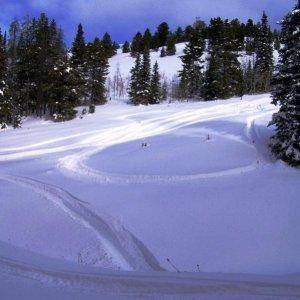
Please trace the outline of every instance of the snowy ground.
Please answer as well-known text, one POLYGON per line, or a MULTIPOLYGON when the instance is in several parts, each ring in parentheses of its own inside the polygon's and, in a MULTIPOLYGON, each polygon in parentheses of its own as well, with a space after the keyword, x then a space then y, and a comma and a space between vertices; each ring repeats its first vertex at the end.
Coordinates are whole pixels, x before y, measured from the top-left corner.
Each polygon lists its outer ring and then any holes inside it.
POLYGON ((95 299, 102 294, 106 299, 135 298, 253 299, 296 299, 300 297, 300 231, 299 172, 273 160, 268 151, 267 144, 273 129, 266 126, 274 110, 268 94, 237 99, 202 103, 176 103, 142 107, 135 107, 113 101, 102 107, 98 107, 96 113, 65 123, 54 123, 36 120, 27 120, 19 131, 8 130, 0 133, 0 291, 1 299, 50 299, 60 297, 64 299, 95 299), (148 147, 140 146, 146 142, 148 147))

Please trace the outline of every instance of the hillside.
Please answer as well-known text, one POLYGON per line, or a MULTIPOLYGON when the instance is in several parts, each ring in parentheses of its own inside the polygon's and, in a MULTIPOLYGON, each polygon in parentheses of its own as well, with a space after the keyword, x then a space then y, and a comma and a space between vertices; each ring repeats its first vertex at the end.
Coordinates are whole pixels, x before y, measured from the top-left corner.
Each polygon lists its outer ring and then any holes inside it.
POLYGON ((115 101, 97 109, 96 113, 65 123, 57 123, 28 119, 19 131, 7 130, 0 135, 0 195, 0 216, 2 223, 0 234, 0 293, 10 300, 19 293, 29 295, 31 299, 43 294, 43 300, 58 294, 58 287, 64 297, 83 299, 88 294, 90 299, 103 294, 106 299, 142 297, 195 297, 199 299, 231 299, 235 296, 245 299, 286 298, 300 295, 300 277, 292 274, 300 269, 299 250, 299 172, 273 160, 268 151, 267 143, 272 131, 267 125, 275 109, 267 94, 224 101, 162 104, 145 107, 134 107, 115 101), (134 273, 118 273, 118 269, 134 273), (229 275, 233 273, 257 275, 229 275))
MULTIPOLYGON (((117 55, 113 56, 109 61, 109 71, 107 83, 107 86, 109 90, 109 98, 117 100, 115 99, 127 100, 127 90, 129 83, 130 75, 130 71, 134 65, 135 59, 128 53, 123 54, 121 49, 119 49, 117 55)), ((160 57, 160 47, 159 51, 150 53, 152 67, 156 61, 159 66, 159 71, 161 75, 161 80, 166 82, 171 90, 172 81, 178 82, 178 73, 182 68, 182 64, 181 57, 184 53, 185 43, 176 44, 176 55, 163 57, 160 57)), ((247 68, 249 60, 253 63, 255 59, 254 55, 248 55, 241 51, 239 58, 241 64, 244 70, 247 68)), ((207 52, 202 57, 204 68, 207 66, 207 52)), ((274 50, 274 63, 276 64, 278 60, 278 51, 274 50)))

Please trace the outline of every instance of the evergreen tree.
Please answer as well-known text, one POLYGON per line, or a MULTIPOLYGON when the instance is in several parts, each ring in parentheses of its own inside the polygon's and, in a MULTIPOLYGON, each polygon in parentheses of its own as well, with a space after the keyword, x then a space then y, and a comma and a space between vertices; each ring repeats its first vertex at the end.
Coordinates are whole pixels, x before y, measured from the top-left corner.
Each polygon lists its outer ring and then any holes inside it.
POLYGON ((238 60, 238 54, 236 40, 235 40, 231 25, 227 19, 225 22, 219 18, 211 20, 209 31, 210 37, 211 37, 209 47, 208 67, 205 74, 204 97, 207 100, 212 100, 220 98, 223 99, 229 98, 235 96, 241 96, 243 93, 243 72, 240 64, 238 60))
POLYGON ((127 41, 125 41, 124 45, 123 43, 122 52, 125 53, 129 53, 130 51, 130 43, 127 41))
POLYGON ((153 47, 153 40, 152 35, 149 29, 146 29, 146 30, 143 36, 142 46, 143 50, 146 49, 152 49, 153 47))
POLYGON ((185 28, 184 33, 184 42, 188 42, 190 39, 194 30, 194 28, 190 25, 189 25, 185 28))
POLYGON ((145 49, 143 55, 143 60, 141 68, 140 76, 139 80, 140 84, 139 96, 140 100, 140 104, 148 105, 150 101, 150 94, 151 74, 151 66, 150 53, 148 49, 145 49))
POLYGON ((139 31, 134 37, 131 46, 131 55, 132 57, 136 57, 138 53, 141 53, 143 48, 143 37, 141 33, 139 31))
POLYGON ((165 21, 158 26, 157 31, 155 36, 157 44, 157 48, 158 47, 166 46, 167 44, 168 38, 170 34, 169 27, 169 26, 165 21))
POLYGON ((106 97, 106 90, 105 85, 106 81, 106 77, 108 73, 108 60, 106 54, 106 50, 102 42, 97 38, 96 38, 93 43, 89 44, 88 49, 88 68, 89 70, 88 87, 90 95, 90 99, 89 101, 90 105, 105 104, 107 100, 106 97))
POLYGON ((79 23, 76 36, 72 46, 71 53, 72 53, 71 60, 71 68, 73 73, 74 83, 74 88, 78 97, 82 101, 86 101, 88 96, 87 85, 87 52, 84 34, 83 27, 79 23))
POLYGON ((179 72, 180 82, 180 92, 182 98, 200 98, 202 89, 203 79, 202 68, 203 70, 203 62, 201 58, 204 52, 205 48, 205 44, 202 33, 194 29, 190 37, 190 41, 184 50, 184 54, 181 58, 183 66, 183 70, 179 72))
POLYGON ((150 99, 149 104, 158 104, 161 98, 161 89, 160 80, 159 67, 157 61, 154 65, 151 78, 150 91, 150 99))
POLYGON ((129 89, 128 91, 129 97, 131 101, 134 105, 139 105, 140 103, 139 99, 140 83, 141 63, 141 55, 138 53, 136 58, 134 67, 131 70, 131 75, 129 89))
POLYGON ((205 75, 203 90, 203 98, 206 100, 213 100, 221 98, 223 84, 222 79, 223 81, 222 62, 222 57, 221 59, 222 51, 221 46, 218 44, 213 44, 215 45, 210 44, 209 54, 208 61, 208 66, 205 75))
POLYGON ((248 19, 244 30, 245 42, 245 48, 246 52, 248 55, 252 55, 255 51, 255 45, 254 41, 257 33, 257 28, 252 19, 248 19))
POLYGON ((274 49, 278 51, 280 50, 280 33, 275 29, 273 33, 273 37, 274 49))
POLYGON ((282 28, 281 43, 283 46, 280 50, 280 60, 272 84, 272 91, 273 103, 280 106, 279 112, 274 114, 272 124, 276 125, 276 132, 271 141, 271 148, 274 154, 279 158, 293 166, 300 166, 300 67, 300 32, 299 28, 300 20, 300 0, 295 9, 286 16, 282 22, 282 28))
POLYGON ((253 65, 249 59, 247 67, 244 71, 244 92, 247 94, 253 94, 254 92, 254 70, 253 65))
POLYGON ((161 100, 167 100, 168 96, 168 83, 166 79, 164 80, 163 81, 161 85, 161 100))
POLYGON ((176 54, 176 37, 174 36, 170 36, 167 43, 166 54, 168 56, 172 56, 176 54))
POLYGON ((9 97, 7 81, 7 61, 6 46, 4 38, 0 29, 0 130, 6 127, 6 125, 12 121, 12 116, 13 110, 11 98, 9 97))
POLYGON ((116 45, 112 40, 110 34, 106 32, 103 37, 102 40, 103 46, 105 50, 106 56, 109 58, 115 55, 117 50, 119 46, 120 45, 116 45))
POLYGON ((180 27, 179 26, 175 32, 176 41, 177 43, 181 43, 184 42, 184 32, 182 28, 180 27))
POLYGON ((256 92, 268 92, 270 89, 270 80, 272 75, 273 67, 273 55, 272 38, 272 34, 269 27, 267 16, 264 11, 256 40, 255 43, 256 52, 255 75, 255 88, 256 92))
POLYGON ((164 47, 161 48, 160 57, 166 57, 167 56, 166 52, 166 48, 164 47))

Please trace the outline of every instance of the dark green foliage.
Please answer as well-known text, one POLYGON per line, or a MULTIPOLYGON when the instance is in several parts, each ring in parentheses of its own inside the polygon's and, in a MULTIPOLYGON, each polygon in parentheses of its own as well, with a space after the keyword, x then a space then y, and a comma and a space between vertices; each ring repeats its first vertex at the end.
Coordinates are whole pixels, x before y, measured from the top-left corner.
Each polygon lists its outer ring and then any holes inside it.
POLYGON ((276 127, 276 132, 271 141, 271 148, 273 153, 280 159, 293 166, 300 166, 300 42, 300 32, 299 28, 300 20, 300 0, 296 6, 282 21, 282 26, 281 43, 283 46, 280 50, 280 60, 274 77, 272 83, 272 91, 273 103, 279 105, 279 112, 274 114, 272 122, 276 127))
POLYGON ((89 111, 88 109, 89 114, 94 114, 96 109, 94 104, 90 104, 89 107, 89 111))
POLYGON ((232 28, 232 24, 226 20, 224 21, 219 18, 211 20, 209 29, 211 38, 210 40, 208 66, 205 76, 204 95, 204 99, 208 100, 212 100, 220 98, 223 99, 229 98, 235 96, 242 96, 244 88, 243 77, 243 72, 240 64, 238 60, 239 41, 235 38, 235 34, 232 28))
POLYGON ((181 58, 183 66, 183 70, 179 72, 180 82, 180 90, 181 98, 201 98, 201 93, 203 81, 203 76, 202 72, 203 66, 203 62, 201 59, 205 49, 205 43, 203 37, 202 32, 194 29, 191 33, 190 40, 185 49, 184 50, 184 54, 181 58))
POLYGON ((176 37, 174 36, 170 36, 167 43, 166 51, 166 55, 168 56, 172 56, 176 54, 176 37))
POLYGON ((244 71, 244 87, 243 89, 245 94, 252 94, 255 92, 254 81, 254 70, 253 63, 249 60, 247 67, 244 71))
POLYGON ((143 37, 141 33, 139 32, 138 32, 133 39, 133 40, 131 44, 131 53, 132 57, 136 57, 138 54, 142 52, 143 46, 143 37))
POLYGON ((130 43, 127 41, 125 41, 124 45, 123 43, 122 52, 125 53, 129 53, 130 51, 130 43))
POLYGON ((168 38, 170 34, 169 27, 169 26, 165 21, 158 26, 157 31, 155 35, 156 43, 158 44, 155 46, 159 47, 166 46, 167 44, 168 38))
POLYGON ((160 80, 159 67, 157 61, 154 65, 151 78, 150 89, 150 97, 149 104, 158 104, 161 98, 161 91, 160 80))
POLYGON ((139 99, 140 103, 145 105, 149 104, 150 100, 150 93, 151 73, 151 68, 150 53, 148 49, 145 49, 143 55, 143 59, 141 68, 139 81, 140 81, 139 99))
POLYGON ((72 70, 73 85, 76 93, 80 101, 86 101, 88 92, 87 91, 87 52, 84 34, 83 28, 80 23, 78 26, 77 32, 71 51, 72 54, 70 62, 72 70))
POLYGON ((274 49, 278 51, 280 50, 280 32, 279 32, 275 29, 273 33, 273 37, 274 49))
POLYGON ((148 49, 145 49, 141 60, 141 55, 138 52, 135 64, 131 71, 131 77, 129 89, 128 93, 131 101, 135 105, 143 105, 154 104, 158 103, 161 98, 160 76, 157 62, 154 66, 152 76, 151 74, 150 53, 148 49))
POLYGON ((106 77, 108 73, 108 60, 105 46, 103 44, 97 37, 92 44, 91 42, 87 47, 88 59, 88 83, 87 83, 89 95, 89 101, 88 101, 90 105, 105 104, 107 100, 106 97, 106 89, 105 87, 106 77))
POLYGON ((264 11, 261 22, 255 42, 256 55, 255 72, 255 92, 266 92, 270 91, 270 80, 272 75, 273 69, 273 55, 272 38, 272 34, 269 27, 268 23, 268 19, 264 11))
POLYGON ((189 41, 194 30, 194 28, 190 25, 186 27, 184 31, 184 42, 185 42, 189 41))
POLYGON ((141 104, 139 102, 139 97, 138 99, 140 88, 140 83, 141 63, 141 56, 138 52, 136 58, 134 67, 131 70, 131 76, 129 89, 128 92, 131 102, 135 105, 141 104))
POLYGON ((7 82, 7 62, 6 43, 5 39, 0 30, 0 130, 6 127, 8 123, 12 123, 13 113, 13 105, 11 97, 9 93, 7 82))
POLYGON ((115 55, 119 46, 119 45, 113 42, 110 35, 106 32, 103 37, 102 40, 103 46, 107 57, 109 58, 115 55))
POLYGON ((166 57, 167 56, 166 52, 166 48, 164 47, 161 48, 160 57, 166 57))
POLYGON ((146 30, 143 36, 142 45, 143 50, 148 49, 152 49, 153 45, 153 38, 151 33, 149 29, 146 29, 146 30))
POLYGON ((181 43, 185 41, 185 38, 183 29, 180 27, 179 26, 175 32, 176 42, 177 43, 181 43))

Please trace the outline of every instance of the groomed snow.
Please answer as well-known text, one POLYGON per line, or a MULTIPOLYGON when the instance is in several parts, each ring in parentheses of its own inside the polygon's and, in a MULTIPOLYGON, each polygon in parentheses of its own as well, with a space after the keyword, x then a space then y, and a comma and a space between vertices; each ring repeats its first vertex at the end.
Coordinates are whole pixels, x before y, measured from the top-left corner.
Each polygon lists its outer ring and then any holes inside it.
POLYGON ((27 294, 29 299, 51 299, 60 296, 64 299, 75 297, 93 299, 100 295, 113 299, 143 297, 179 299, 187 297, 198 299, 281 299, 300 297, 299 275, 300 265, 300 232, 299 171, 272 159, 267 146, 273 128, 266 127, 276 108, 270 104, 270 95, 257 95, 223 101, 163 104, 145 107, 136 107, 113 101, 97 109, 96 114, 64 123, 54 123, 37 120, 26 120, 21 129, 3 131, 0 135, 0 219, 0 294, 11 300, 27 294), (229 275, 233 273, 242 274, 250 273, 255 275, 229 275))

